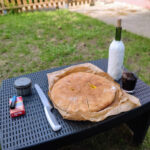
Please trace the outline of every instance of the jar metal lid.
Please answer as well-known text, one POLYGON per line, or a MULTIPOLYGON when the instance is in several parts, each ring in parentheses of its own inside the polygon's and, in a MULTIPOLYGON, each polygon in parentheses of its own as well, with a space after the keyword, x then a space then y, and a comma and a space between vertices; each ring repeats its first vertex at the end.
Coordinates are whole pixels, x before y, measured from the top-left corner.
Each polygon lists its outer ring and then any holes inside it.
POLYGON ((17 78, 19 79, 15 80, 14 85, 14 87, 18 89, 21 88, 26 88, 30 86, 31 86, 31 79, 30 79, 26 77, 21 77, 23 78, 17 78))

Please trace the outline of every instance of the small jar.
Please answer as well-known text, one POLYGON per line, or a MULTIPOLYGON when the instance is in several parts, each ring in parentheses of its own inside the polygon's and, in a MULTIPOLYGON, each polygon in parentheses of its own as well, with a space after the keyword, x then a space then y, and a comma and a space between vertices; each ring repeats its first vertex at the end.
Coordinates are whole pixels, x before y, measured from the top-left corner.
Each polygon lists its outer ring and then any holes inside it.
POLYGON ((137 78, 135 74, 131 72, 123 72, 122 77, 122 87, 125 91, 129 93, 133 93, 134 91, 135 85, 136 87, 137 78))
POLYGON ((21 77, 23 78, 20 78, 16 80, 15 79, 14 86, 15 87, 17 91, 17 95, 20 96, 27 96, 31 94, 31 86, 32 84, 31 79, 25 77, 21 77))

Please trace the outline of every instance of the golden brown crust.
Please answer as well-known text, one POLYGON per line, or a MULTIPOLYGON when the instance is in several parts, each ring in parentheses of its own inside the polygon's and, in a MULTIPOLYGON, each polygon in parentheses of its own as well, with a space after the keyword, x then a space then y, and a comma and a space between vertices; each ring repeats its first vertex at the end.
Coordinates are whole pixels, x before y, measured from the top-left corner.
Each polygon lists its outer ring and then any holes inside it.
POLYGON ((57 81, 53 87, 51 91, 52 99, 56 106, 69 113, 72 113, 76 111, 84 111, 86 112, 91 111, 96 112, 94 111, 99 111, 103 109, 112 103, 114 99, 116 90, 114 88, 113 90, 113 85, 106 79, 105 78, 91 73, 81 72, 77 72, 66 76, 57 81))

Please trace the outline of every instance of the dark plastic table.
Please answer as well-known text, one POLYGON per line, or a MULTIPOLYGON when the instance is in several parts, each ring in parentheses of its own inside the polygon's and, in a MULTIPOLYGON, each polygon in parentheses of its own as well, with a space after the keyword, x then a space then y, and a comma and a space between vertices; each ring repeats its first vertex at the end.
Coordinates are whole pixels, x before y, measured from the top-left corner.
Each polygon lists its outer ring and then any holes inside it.
MULTIPOLYGON (((61 130, 57 132, 53 132, 45 116, 43 106, 40 99, 35 90, 32 86, 32 96, 24 97, 24 103, 27 115, 12 119, 9 113, 9 103, 8 105, 9 98, 16 94, 16 92, 13 86, 14 81, 19 77, 7 79, 2 82, 0 93, 0 127, 1 135, 0 133, 1 141, 1 146, 2 150, 23 149, 32 148, 39 149, 44 147, 48 145, 49 147, 55 145, 59 146, 64 145, 77 140, 83 139, 87 137, 106 130, 122 123, 127 123, 128 126, 133 130, 134 134, 133 138, 134 142, 138 144, 142 143, 148 129, 150 121, 150 87, 140 80, 138 80, 136 86, 134 95, 140 99, 142 106, 127 112, 114 116, 110 117, 103 121, 97 123, 85 122, 77 122, 73 121, 63 120, 59 113, 54 109, 53 111, 58 121, 62 126, 61 130)), ((46 74, 50 72, 56 71, 64 68, 68 66, 63 66, 63 67, 37 72, 29 74, 22 76, 31 78, 33 84, 38 83, 46 94, 48 90, 48 83, 46 74)), ((94 64, 101 68, 105 71, 107 70, 107 59, 102 60, 92 61, 90 62, 94 64)))

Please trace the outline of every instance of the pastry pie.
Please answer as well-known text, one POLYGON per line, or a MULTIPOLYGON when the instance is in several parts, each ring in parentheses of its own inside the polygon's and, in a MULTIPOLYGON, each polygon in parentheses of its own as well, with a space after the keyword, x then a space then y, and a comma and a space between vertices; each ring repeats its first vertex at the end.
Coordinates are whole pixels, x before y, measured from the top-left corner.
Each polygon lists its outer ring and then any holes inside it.
POLYGON ((55 72, 48 74, 49 90, 49 96, 55 107, 60 113, 64 118, 72 120, 82 120, 99 121, 103 120, 109 116, 117 114, 121 112, 127 111, 141 105, 138 99, 124 92, 117 83, 113 81, 113 80, 108 74, 104 72, 99 68, 89 63, 74 66, 55 72))

